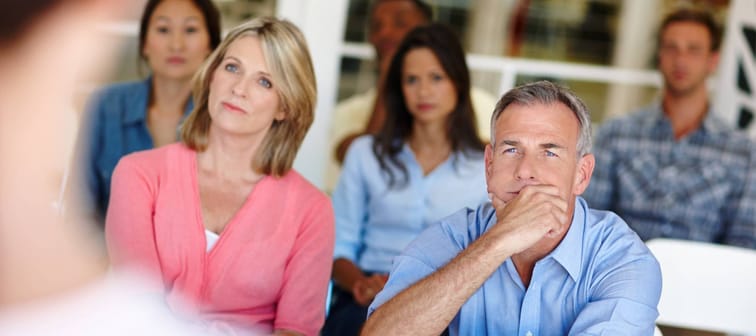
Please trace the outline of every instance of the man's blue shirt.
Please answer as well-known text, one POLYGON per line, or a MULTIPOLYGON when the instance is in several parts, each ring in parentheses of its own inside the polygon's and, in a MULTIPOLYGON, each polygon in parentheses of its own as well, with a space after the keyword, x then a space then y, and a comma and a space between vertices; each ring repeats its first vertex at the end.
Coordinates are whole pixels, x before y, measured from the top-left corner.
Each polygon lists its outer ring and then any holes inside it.
MULTIPOLYGON (((549 254, 535 264, 529 287, 524 286, 510 257, 506 260, 466 302, 450 324, 449 331, 453 335, 652 335, 658 313, 656 309, 661 291, 661 274, 657 261, 636 234, 614 213, 589 209, 585 201, 578 196, 572 223, 562 242, 549 254)), ((370 306, 370 313, 406 288, 444 266, 496 223, 495 211, 489 202, 474 210, 464 209, 444 219, 424 232, 396 259, 387 284, 370 306)))

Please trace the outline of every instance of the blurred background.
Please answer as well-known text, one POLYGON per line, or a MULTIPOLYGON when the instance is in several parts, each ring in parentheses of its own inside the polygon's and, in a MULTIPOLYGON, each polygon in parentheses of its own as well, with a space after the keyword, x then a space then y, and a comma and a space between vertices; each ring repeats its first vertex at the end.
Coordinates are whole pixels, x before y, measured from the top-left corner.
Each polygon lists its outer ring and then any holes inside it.
MULTIPOLYGON (((538 79, 550 79, 568 85, 587 103, 595 123, 623 114, 650 103, 657 94, 662 81, 655 70, 655 36, 661 16, 679 6, 695 6, 712 12, 726 30, 719 70, 711 83, 718 112, 729 122, 741 128, 749 128, 756 106, 756 100, 751 89, 756 83, 756 21, 756 1, 744 0, 429 0, 436 20, 449 24, 458 32, 468 53, 468 64, 473 73, 474 85, 497 97, 515 85, 538 79)), ((318 186, 322 186, 327 156, 331 154, 327 142, 333 108, 338 101, 373 87, 376 77, 373 50, 365 40, 370 0, 217 0, 223 19, 224 31, 254 16, 273 15, 288 18, 304 31, 311 49, 318 79, 319 98, 315 121, 295 162, 295 168, 318 186)), ((139 66, 137 40, 139 11, 123 13, 122 18, 97 29, 110 38, 121 40, 121 47, 115 67, 107 75, 83 82, 77 102, 79 112, 88 94, 95 88, 105 83, 143 78, 147 75, 145 66, 139 66)))

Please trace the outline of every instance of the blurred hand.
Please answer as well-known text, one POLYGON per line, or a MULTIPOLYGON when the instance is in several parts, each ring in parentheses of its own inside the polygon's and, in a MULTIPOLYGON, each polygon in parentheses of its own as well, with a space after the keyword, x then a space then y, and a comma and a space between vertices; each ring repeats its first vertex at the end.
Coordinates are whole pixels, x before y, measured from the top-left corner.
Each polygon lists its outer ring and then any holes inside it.
POLYGON ((383 288, 388 279, 387 275, 374 274, 374 275, 368 277, 364 277, 357 281, 356 281, 352 290, 352 294, 356 302, 362 306, 368 306, 374 298, 383 288))

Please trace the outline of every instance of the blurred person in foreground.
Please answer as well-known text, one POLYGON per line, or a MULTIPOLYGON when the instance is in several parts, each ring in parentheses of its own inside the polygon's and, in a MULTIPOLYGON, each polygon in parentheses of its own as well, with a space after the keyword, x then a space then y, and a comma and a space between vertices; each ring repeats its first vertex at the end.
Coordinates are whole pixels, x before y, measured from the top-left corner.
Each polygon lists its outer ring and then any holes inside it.
MULTIPOLYGON (((377 65, 377 81, 375 87, 367 91, 350 97, 340 102, 335 109, 331 129, 329 161, 326 174, 325 189, 329 192, 333 190, 340 172, 340 166, 343 162, 348 149, 354 139, 365 134, 375 134, 382 129, 387 113, 383 97, 383 90, 390 63, 398 47, 407 33, 418 26, 432 22, 433 15, 431 7, 422 0, 376 0, 370 5, 368 27, 368 41, 374 49, 377 65)), ((479 137, 485 141, 489 138, 488 120, 496 102, 494 97, 485 91, 471 86, 470 93, 473 107, 476 112, 476 121, 479 137)))
POLYGON ((316 82, 309 51, 302 32, 288 21, 263 16, 233 28, 199 70, 194 80, 195 107, 182 127, 181 142, 128 155, 121 159, 114 172, 111 197, 106 219, 106 241, 114 267, 136 267, 159 277, 157 289, 165 292, 166 302, 174 309, 186 308, 205 319, 209 329, 243 333, 250 330, 281 335, 317 335, 325 319, 325 304, 333 254, 334 234, 333 211, 329 198, 292 169, 293 160, 314 118, 316 82))
POLYGON ((217 47, 221 40, 220 14, 211 0, 148 0, 141 16, 138 36, 139 54, 150 70, 149 76, 143 80, 108 85, 94 93, 88 103, 78 141, 78 149, 70 192, 77 194, 84 203, 79 208, 87 211, 85 219, 93 220, 102 228, 110 194, 112 172, 121 156, 137 151, 158 147, 178 141, 179 125, 194 107, 191 97, 191 78, 212 50, 217 47))
POLYGON ((756 248, 756 145, 745 135, 728 125, 714 112, 706 82, 718 63, 721 32, 710 13, 689 9, 680 9, 668 15, 662 22, 658 37, 658 67, 663 77, 664 85, 661 100, 637 112, 605 123, 597 130, 595 151, 597 162, 593 181, 585 194, 586 200, 595 208, 614 211, 629 223, 643 240, 666 238, 691 240, 756 248))
POLYGON ((60 153, 67 152, 66 144, 70 144, 62 127, 81 78, 89 78, 105 66, 114 48, 108 41, 99 39, 95 30, 98 24, 115 19, 117 13, 128 9, 128 2, 99 0, 63 1, 3 1, 0 7, 0 71, 4 79, 0 82, 0 155, 3 159, 0 175, 0 335, 193 335, 192 331, 176 320, 158 296, 145 295, 144 290, 149 282, 139 275, 127 272, 107 273, 107 261, 89 226, 79 222, 64 222, 56 203, 59 199, 65 165, 60 153))
POLYGON ((653 335, 661 286, 661 275, 657 261, 636 234, 615 213, 594 210, 579 196, 589 184, 594 164, 591 148, 590 116, 583 102, 571 92, 549 82, 542 81, 521 86, 509 91, 500 100, 492 118, 492 140, 485 150, 487 189, 491 200, 473 209, 462 209, 427 229, 395 260, 387 283, 372 303, 363 335, 437 335, 447 328, 452 335, 653 335))
POLYGON ((358 137, 348 151, 341 177, 333 194, 333 203, 336 216, 336 244, 333 276, 336 286, 334 292, 335 301, 323 331, 324 335, 357 335, 365 320, 369 304, 385 283, 394 258, 424 229, 434 222, 463 207, 472 207, 486 200, 483 151, 486 146, 477 135, 475 117, 469 93, 470 77, 461 43, 454 32, 445 25, 438 23, 417 27, 408 34, 398 48, 388 71, 384 95, 387 117, 383 127, 377 134, 358 137))

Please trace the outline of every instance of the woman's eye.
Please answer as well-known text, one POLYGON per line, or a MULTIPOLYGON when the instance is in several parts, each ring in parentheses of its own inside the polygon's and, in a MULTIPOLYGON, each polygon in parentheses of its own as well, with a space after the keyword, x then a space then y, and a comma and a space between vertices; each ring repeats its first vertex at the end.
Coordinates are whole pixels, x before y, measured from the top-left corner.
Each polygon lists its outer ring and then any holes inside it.
POLYGON ((186 29, 185 27, 185 32, 189 34, 194 33, 198 31, 198 28, 194 27, 187 27, 186 29))
POLYGON ((272 83, 266 78, 260 78, 258 82, 259 82, 259 84, 266 88, 272 88, 272 83))
POLYGON ((232 63, 229 63, 225 65, 224 68, 226 71, 234 73, 238 72, 238 67, 237 65, 232 63))
POLYGON ((170 31, 168 27, 157 27, 156 30, 157 32, 162 34, 163 33, 168 33, 170 31))
POLYGON ((437 74, 433 74, 431 78, 432 78, 433 81, 437 82, 443 80, 444 77, 441 75, 437 74))
POLYGON ((404 79, 405 84, 413 84, 417 82, 417 77, 413 76, 409 76, 404 79))

